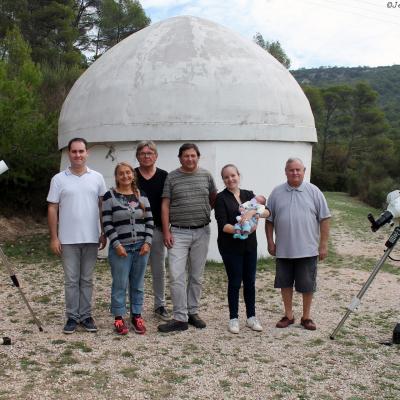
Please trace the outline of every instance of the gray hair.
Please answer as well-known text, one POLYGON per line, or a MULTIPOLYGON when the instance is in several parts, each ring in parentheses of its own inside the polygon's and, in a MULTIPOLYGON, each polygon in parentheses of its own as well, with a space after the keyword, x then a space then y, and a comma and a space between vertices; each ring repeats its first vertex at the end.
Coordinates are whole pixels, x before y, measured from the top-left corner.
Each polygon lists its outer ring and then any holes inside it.
POLYGON ((290 157, 286 162, 285 166, 285 170, 287 169, 288 165, 294 162, 298 162, 303 166, 304 170, 306 169, 303 162, 300 158, 296 157, 290 157))
POLYGON ((149 140, 145 141, 142 141, 137 144, 136 151, 136 156, 138 156, 141 150, 145 147, 149 147, 156 155, 158 154, 156 145, 153 141, 149 140))

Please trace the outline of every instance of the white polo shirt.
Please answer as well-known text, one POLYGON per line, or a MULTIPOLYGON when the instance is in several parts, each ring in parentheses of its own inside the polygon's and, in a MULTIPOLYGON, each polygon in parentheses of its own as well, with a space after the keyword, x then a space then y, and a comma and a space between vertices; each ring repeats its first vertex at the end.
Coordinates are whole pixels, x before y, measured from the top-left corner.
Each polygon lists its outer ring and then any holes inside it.
POLYGON ((103 176, 99 173, 88 168, 86 173, 80 176, 74 175, 68 168, 57 174, 52 178, 48 195, 46 200, 51 203, 57 203, 59 206, 59 219, 58 234, 61 244, 94 243, 98 243, 100 231, 99 216, 99 197, 103 196, 106 191, 106 187, 103 176))

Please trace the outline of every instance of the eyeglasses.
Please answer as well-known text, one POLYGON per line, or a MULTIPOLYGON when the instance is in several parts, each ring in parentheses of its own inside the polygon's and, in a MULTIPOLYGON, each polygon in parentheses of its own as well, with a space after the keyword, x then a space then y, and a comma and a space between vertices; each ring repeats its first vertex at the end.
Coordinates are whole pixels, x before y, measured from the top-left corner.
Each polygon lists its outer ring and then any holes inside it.
POLYGON ((151 157, 155 155, 155 153, 153 152, 140 152, 139 155, 141 157, 151 157))

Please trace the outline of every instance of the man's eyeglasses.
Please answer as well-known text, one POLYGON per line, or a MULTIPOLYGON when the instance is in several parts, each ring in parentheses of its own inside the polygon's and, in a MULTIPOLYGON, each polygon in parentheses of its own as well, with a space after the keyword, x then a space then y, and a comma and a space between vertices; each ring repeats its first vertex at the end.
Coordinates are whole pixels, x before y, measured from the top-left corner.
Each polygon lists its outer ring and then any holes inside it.
POLYGON ((151 157, 155 155, 155 153, 153 152, 140 152, 139 155, 141 157, 151 157))

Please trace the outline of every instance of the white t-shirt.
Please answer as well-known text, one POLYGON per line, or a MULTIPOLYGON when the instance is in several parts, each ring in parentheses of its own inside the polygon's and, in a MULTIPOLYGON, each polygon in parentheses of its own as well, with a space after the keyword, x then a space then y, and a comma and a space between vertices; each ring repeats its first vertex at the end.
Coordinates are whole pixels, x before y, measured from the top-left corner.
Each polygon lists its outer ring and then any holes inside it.
POLYGON ((74 175, 68 168, 57 174, 52 178, 48 195, 46 200, 51 203, 57 203, 59 206, 59 230, 58 234, 61 244, 94 243, 98 243, 99 237, 99 197, 103 196, 106 191, 106 187, 103 176, 99 173, 88 168, 86 173, 80 176, 74 175))

